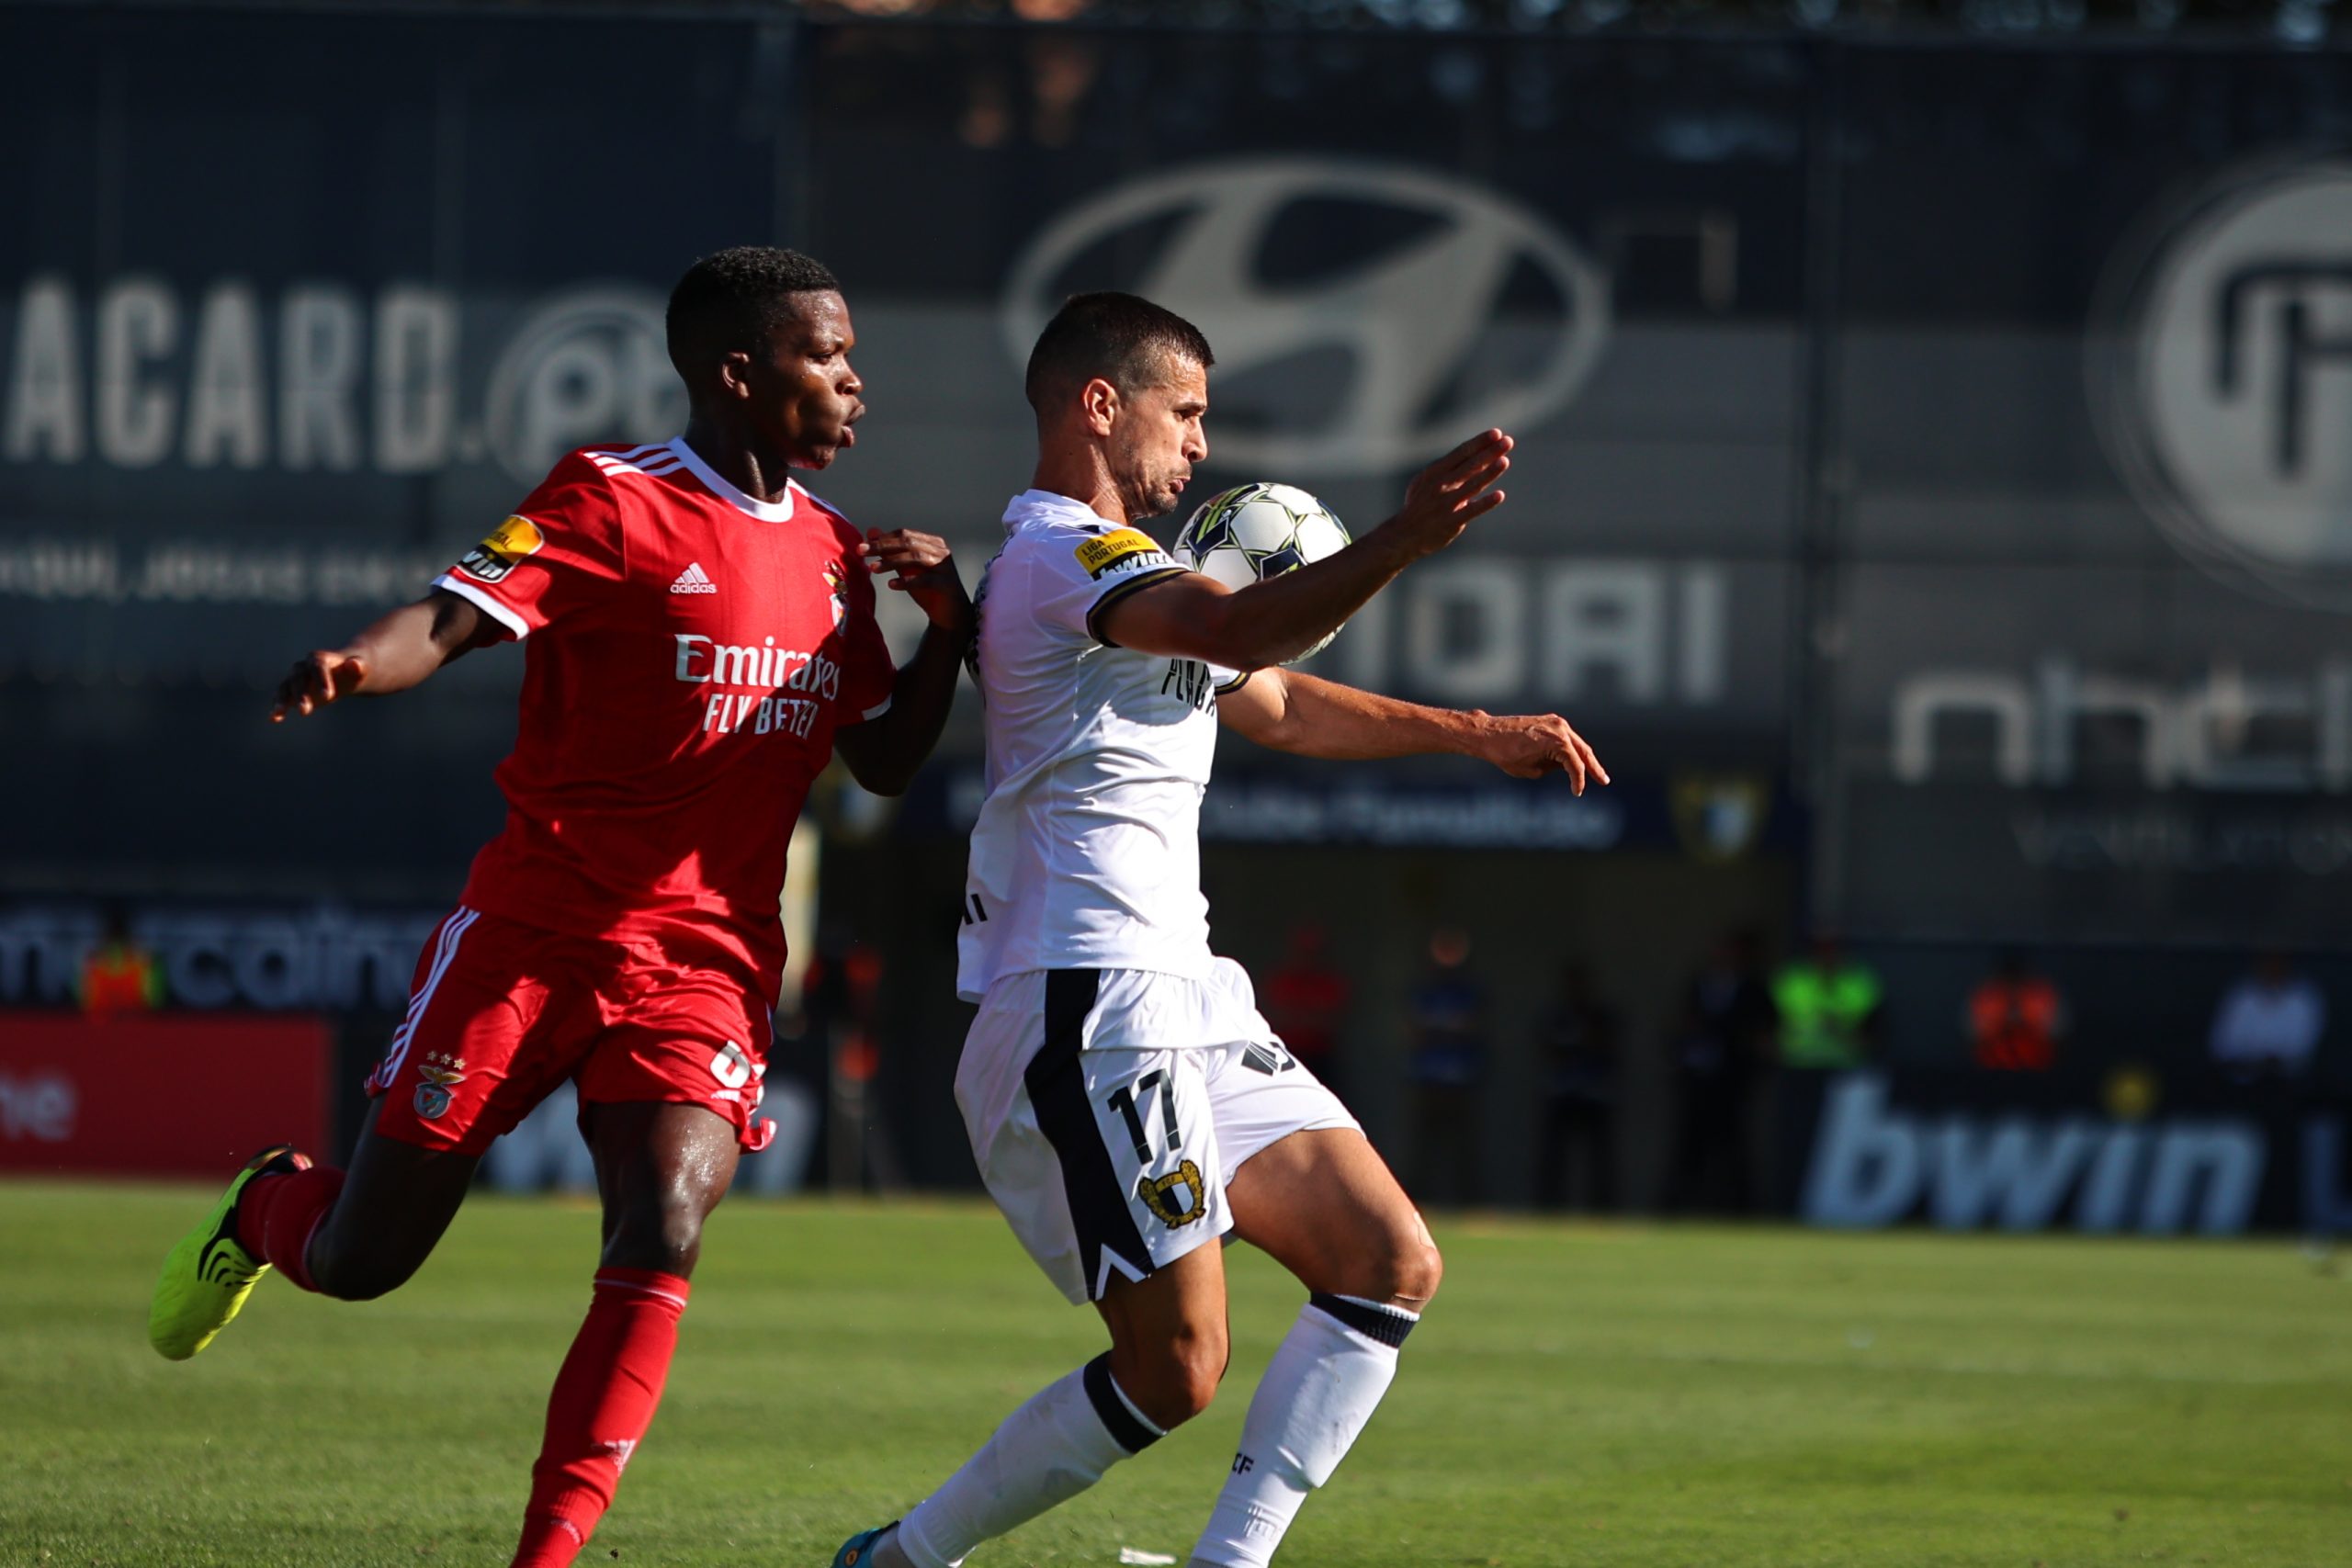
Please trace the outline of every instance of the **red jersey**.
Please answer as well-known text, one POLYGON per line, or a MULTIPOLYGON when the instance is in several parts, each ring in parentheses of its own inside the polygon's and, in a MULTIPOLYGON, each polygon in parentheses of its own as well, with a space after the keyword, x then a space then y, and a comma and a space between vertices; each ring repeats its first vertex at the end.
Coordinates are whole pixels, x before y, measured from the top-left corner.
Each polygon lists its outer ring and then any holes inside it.
POLYGON ((874 717, 888 705, 895 672, 876 620, 874 583, 853 548, 861 537, 842 516, 793 483, 783 502, 766 503, 736 490, 679 438, 660 446, 585 449, 564 457, 519 510, 434 584, 469 600, 526 646, 516 744, 495 775, 509 807, 505 829, 476 856, 462 904, 545 930, 599 939, 711 944, 751 965, 773 998, 785 956, 778 908, 789 836, 810 784, 830 760, 836 727, 874 717))

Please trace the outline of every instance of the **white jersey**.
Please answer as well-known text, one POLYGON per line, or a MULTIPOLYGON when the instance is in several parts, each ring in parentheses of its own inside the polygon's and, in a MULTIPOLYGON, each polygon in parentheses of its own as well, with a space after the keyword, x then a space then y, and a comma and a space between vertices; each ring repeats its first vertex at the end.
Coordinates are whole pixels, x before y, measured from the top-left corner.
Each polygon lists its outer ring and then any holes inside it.
POLYGON ((1248 678, 1194 661, 1142 654, 1103 641, 1096 631, 1102 613, 1127 594, 1183 570, 1142 531, 1111 523, 1071 498, 1033 489, 1012 499, 1004 518, 1008 537, 981 582, 978 671, 985 705, 988 793, 974 829, 959 949, 958 995, 978 1001, 1001 976, 1049 969, 1141 969, 1207 983, 1215 972, 1199 877, 1198 822, 1217 739, 1216 696, 1248 678))

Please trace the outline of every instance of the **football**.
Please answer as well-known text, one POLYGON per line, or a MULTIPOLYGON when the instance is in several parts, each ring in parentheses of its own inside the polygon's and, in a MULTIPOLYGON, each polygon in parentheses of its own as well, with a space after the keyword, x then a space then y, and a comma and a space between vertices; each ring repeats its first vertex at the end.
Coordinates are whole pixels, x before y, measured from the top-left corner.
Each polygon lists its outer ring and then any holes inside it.
MULTIPOLYGON (((1300 489, 1278 483, 1257 482, 1228 490, 1204 502, 1186 523, 1173 546, 1176 559, 1235 590, 1332 555, 1351 542, 1345 526, 1320 501, 1300 489)), ((1320 652, 1338 635, 1336 630, 1289 662, 1296 662, 1320 652)))

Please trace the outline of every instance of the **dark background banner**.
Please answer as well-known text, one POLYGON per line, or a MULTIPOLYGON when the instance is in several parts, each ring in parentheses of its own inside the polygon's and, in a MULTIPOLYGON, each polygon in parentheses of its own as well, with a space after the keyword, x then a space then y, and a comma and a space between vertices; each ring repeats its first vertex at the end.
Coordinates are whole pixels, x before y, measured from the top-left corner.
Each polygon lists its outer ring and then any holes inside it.
POLYGON ((2335 942, 2352 842, 2352 670, 2338 659, 2352 479, 2330 442, 2281 469, 2282 431, 2339 429, 2352 387, 2333 356, 2352 309, 2328 270, 2352 234, 2326 174, 2352 112, 2345 59, 2027 47, 2002 55, 1853 43, 823 25, 769 20, 7 6, 0 82, 0 730, 23 747, 0 781, 0 884, 25 893, 441 899, 498 815, 486 775, 511 729, 512 653, 474 658, 420 699, 276 731, 260 720, 277 671, 420 587, 572 443, 671 434, 682 412, 659 342, 662 294, 693 255, 747 239, 802 243, 848 280, 875 415, 858 451, 817 486, 862 521, 944 531, 976 570, 1027 464, 1018 356, 1041 313, 1073 287, 1140 287, 1197 315, 1220 348, 1207 490, 1265 476, 1307 484, 1358 525, 1378 521, 1413 465, 1467 428, 1507 422, 1524 442, 1510 509, 1360 616, 1317 667, 1409 697, 1571 713, 1629 778, 1704 768, 1782 783, 1809 806, 1808 906, 1861 938, 2335 942), (2242 380, 2215 380, 2214 293, 2240 275, 2242 380), (2210 220, 2279 197, 2286 251, 2210 220))

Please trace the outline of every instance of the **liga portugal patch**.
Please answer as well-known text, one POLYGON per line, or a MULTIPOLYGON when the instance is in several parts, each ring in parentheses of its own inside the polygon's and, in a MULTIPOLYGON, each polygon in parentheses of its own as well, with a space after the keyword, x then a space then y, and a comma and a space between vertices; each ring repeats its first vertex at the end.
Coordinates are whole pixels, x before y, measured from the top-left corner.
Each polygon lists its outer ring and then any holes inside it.
POLYGON ((519 560, 541 549, 545 539, 537 525, 522 515, 510 515, 458 562, 457 569, 483 582, 495 582, 503 579, 519 560))
POLYGON ((1074 550, 1077 560, 1093 578, 1099 580, 1107 573, 1141 556, 1160 556, 1160 547, 1149 536, 1134 528, 1119 528, 1080 542, 1074 550))

